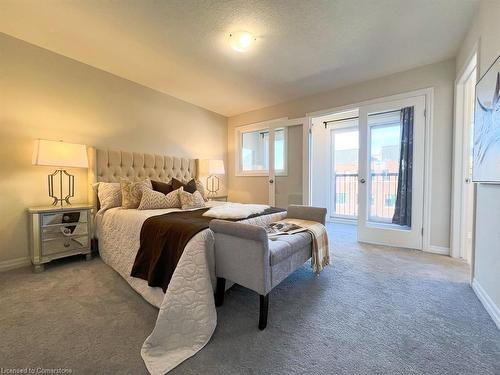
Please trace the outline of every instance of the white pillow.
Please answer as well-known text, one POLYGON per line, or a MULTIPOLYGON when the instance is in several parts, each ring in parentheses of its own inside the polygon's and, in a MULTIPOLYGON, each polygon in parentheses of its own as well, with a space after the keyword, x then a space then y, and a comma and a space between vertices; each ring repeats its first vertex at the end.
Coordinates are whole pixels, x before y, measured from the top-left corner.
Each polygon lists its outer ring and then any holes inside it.
POLYGON ((179 193, 181 205, 182 210, 189 209, 190 209, 206 207, 204 198, 203 197, 201 193, 197 190, 193 193, 192 194, 183 190, 181 186, 179 193))
POLYGON ((93 185, 94 190, 96 190, 98 196, 100 207, 98 213, 102 213, 108 209, 121 206, 122 202, 121 190, 120 183, 112 183, 100 182, 93 185))
POLYGON ((139 210, 156 209, 177 208, 181 207, 179 195, 180 188, 171 192, 166 195, 161 192, 159 192, 149 189, 143 189, 141 201, 138 207, 139 210))

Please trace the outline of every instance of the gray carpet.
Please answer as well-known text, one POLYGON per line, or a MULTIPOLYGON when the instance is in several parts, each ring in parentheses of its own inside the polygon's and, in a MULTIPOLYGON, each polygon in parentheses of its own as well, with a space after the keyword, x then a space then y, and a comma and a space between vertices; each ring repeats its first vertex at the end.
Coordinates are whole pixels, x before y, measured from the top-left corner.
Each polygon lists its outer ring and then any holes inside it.
MULTIPOLYGON (((333 247, 333 265, 316 278, 307 265, 292 275, 271 293, 269 326, 263 333, 257 329, 258 299, 255 294, 237 286, 228 291, 224 305, 218 309, 218 326, 212 339, 202 351, 175 369, 172 374, 494 374, 500 374, 500 333, 467 283, 468 269, 462 262, 445 257, 412 251, 357 244, 351 226, 329 226, 333 247)), ((77 258, 52 264, 43 274, 32 274, 29 269, 15 270, 0 274, 0 367, 71 368, 74 374, 147 374, 140 356, 141 344, 154 325, 156 310, 135 293, 117 274, 97 259, 87 262, 77 258)))

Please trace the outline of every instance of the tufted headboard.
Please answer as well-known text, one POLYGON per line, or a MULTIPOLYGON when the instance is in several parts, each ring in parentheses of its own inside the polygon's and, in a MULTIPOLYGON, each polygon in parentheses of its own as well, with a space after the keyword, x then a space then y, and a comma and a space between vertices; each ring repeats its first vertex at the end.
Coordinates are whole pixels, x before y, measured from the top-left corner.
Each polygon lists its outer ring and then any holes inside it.
MULTIPOLYGON (((182 180, 189 180, 193 178, 198 178, 198 159, 192 159, 133 152, 95 149, 90 147, 88 152, 89 160, 89 181, 91 185, 96 182, 119 182, 121 178, 125 178, 135 181, 140 181, 148 178, 154 180, 166 182, 170 181, 173 177, 182 180)), ((94 191, 90 187, 89 194, 89 199, 91 199, 95 207, 97 207, 98 201, 94 191)))

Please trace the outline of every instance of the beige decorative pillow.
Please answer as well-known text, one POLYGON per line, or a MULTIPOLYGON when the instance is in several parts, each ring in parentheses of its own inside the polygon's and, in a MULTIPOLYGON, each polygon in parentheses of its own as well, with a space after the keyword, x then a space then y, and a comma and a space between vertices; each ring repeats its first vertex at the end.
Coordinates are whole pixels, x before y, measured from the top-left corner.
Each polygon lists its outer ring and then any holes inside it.
POLYGON ((171 192, 166 195, 160 192, 155 191, 150 189, 144 189, 142 195, 140 203, 138 207, 139 210, 156 209, 176 208, 180 208, 181 206, 179 195, 179 189, 171 192))
POLYGON ((100 182, 93 185, 94 190, 96 190, 98 196, 100 207, 98 213, 102 213, 108 209, 121 206, 122 200, 121 192, 120 183, 112 183, 100 182))
POLYGON ((192 194, 183 190, 183 188, 180 188, 179 194, 181 203, 181 207, 183 210, 188 209, 199 208, 206 207, 205 202, 200 192, 197 190, 193 193, 192 194))
POLYGON ((201 181, 196 179, 195 180, 197 192, 198 190, 202 196, 205 202, 206 201, 208 200, 206 196, 205 188, 201 181))
POLYGON ((133 209, 138 208, 141 201, 143 190, 144 188, 152 189, 152 185, 150 180, 148 179, 138 182, 133 182, 123 178, 120 181, 121 190, 122 198, 122 208, 129 209, 133 209))

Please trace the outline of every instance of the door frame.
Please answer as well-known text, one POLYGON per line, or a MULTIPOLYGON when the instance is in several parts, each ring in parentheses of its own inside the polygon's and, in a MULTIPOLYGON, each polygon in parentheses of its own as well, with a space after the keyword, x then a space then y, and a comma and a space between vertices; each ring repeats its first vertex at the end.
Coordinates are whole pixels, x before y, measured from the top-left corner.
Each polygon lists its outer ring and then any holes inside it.
MULTIPOLYGON (((464 251, 463 247, 464 243, 463 239, 464 233, 462 233, 463 225, 463 218, 465 210, 464 197, 465 192, 463 188, 464 156, 464 149, 463 145, 465 137, 464 130, 467 125, 464 120, 465 111, 464 104, 465 82, 475 68, 476 70, 476 83, 479 77, 479 56, 478 45, 476 44, 466 62, 460 71, 455 82, 454 113, 453 162, 452 191, 452 201, 450 225, 450 255, 455 258, 460 258, 464 251)), ((471 258, 471 270, 473 270, 474 258, 474 229, 473 231, 471 258)), ((474 188, 474 197, 473 212, 475 212, 475 185, 474 188)), ((475 219, 473 219, 473 229, 475 225, 475 219)))
POLYGON ((312 119, 334 113, 352 110, 365 106, 419 96, 425 96, 425 105, 426 109, 425 124, 425 140, 424 151, 425 155, 424 166, 424 186, 423 209, 423 236, 422 251, 447 255, 449 254, 449 248, 444 248, 430 245, 430 228, 432 224, 431 211, 432 193, 431 189, 432 177, 433 119, 434 105, 434 87, 429 87, 422 89, 391 95, 350 104, 307 113, 305 117, 309 118, 309 123, 312 124, 312 119))

